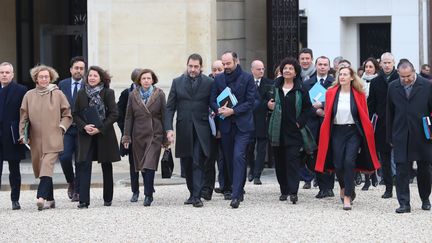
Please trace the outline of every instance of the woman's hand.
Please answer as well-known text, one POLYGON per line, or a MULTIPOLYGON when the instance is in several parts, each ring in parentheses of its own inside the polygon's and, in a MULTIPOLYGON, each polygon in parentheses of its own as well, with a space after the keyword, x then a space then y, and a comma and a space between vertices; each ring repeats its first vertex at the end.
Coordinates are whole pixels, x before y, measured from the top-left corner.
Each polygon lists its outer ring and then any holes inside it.
POLYGON ((270 110, 274 110, 275 106, 275 102, 274 99, 270 99, 267 104, 267 105, 270 110))
POLYGON ((84 130, 90 135, 92 136, 97 134, 100 133, 99 129, 97 128, 92 124, 86 124, 88 125, 84 126, 84 130))
POLYGON ((129 144, 130 143, 126 142, 124 143, 123 144, 123 145, 125 149, 129 149, 129 144))

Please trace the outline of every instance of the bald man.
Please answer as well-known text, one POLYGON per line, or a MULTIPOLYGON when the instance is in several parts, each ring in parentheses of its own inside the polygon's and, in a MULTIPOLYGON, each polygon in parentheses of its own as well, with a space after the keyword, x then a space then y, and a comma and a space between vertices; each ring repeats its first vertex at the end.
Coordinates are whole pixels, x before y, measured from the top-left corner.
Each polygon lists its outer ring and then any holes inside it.
POLYGON ((248 181, 253 181, 255 185, 261 185, 262 183, 260 177, 263 170, 268 138, 267 136, 268 124, 267 120, 269 113, 267 106, 267 99, 268 93, 273 85, 273 81, 267 78, 264 78, 265 67, 263 62, 259 60, 254 60, 251 64, 251 72, 253 76, 259 100, 257 105, 254 110, 254 116, 255 130, 252 135, 251 142, 248 147, 247 159, 250 167, 248 175, 248 181))

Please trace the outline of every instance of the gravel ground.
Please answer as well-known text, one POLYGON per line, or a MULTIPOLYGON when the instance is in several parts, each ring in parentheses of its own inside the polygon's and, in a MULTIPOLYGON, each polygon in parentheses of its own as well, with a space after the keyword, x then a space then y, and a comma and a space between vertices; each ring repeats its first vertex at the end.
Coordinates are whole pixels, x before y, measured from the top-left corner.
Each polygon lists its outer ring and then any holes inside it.
POLYGON ((277 183, 273 180, 263 180, 264 185, 258 186, 247 183, 245 200, 238 209, 231 209, 228 201, 224 201, 220 194, 214 194, 213 200, 206 202, 203 208, 182 205, 188 194, 185 185, 157 186, 152 207, 142 207, 143 196, 137 204, 128 202, 131 195, 129 188, 119 186, 115 188, 113 206, 104 208, 101 188, 92 189, 92 201, 89 209, 80 210, 66 198, 66 189, 55 190, 57 208, 38 212, 35 205, 35 191, 22 191, 20 203, 23 209, 15 212, 10 209, 9 192, 0 191, 0 242, 7 242, 282 242, 428 242, 432 242, 432 221, 431 212, 420 210, 421 202, 415 185, 411 185, 412 199, 412 213, 399 215, 393 212, 398 205, 396 198, 385 200, 380 198, 384 187, 372 188, 366 193, 357 188, 357 197, 351 211, 343 211, 338 197, 318 200, 313 197, 319 190, 315 188, 308 190, 300 189, 298 205, 278 201, 279 192, 277 183))

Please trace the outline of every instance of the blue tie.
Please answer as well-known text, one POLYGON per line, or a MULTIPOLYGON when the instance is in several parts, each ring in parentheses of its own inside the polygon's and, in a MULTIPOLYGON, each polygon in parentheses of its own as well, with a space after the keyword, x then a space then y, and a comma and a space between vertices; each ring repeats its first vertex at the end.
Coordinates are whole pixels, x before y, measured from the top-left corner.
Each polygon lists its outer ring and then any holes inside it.
POLYGON ((72 99, 74 104, 75 104, 76 97, 78 89, 78 86, 79 82, 77 81, 74 82, 74 87, 72 95, 72 99))

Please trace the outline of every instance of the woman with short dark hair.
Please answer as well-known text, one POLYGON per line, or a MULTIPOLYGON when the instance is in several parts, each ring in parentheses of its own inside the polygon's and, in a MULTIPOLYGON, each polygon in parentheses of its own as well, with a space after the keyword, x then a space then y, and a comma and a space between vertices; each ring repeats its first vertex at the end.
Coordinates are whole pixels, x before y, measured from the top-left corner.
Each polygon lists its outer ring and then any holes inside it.
POLYGON ((305 127, 306 121, 313 112, 311 103, 308 92, 303 88, 300 74, 301 68, 298 62, 295 58, 286 58, 281 62, 280 69, 283 75, 275 80, 274 97, 268 103, 268 108, 273 111, 269 123, 269 138, 275 153, 275 170, 281 193, 279 200, 286 201, 289 195, 291 203, 295 204, 298 200, 298 191, 300 178, 299 174, 300 158, 300 151, 304 143, 301 132, 301 128, 305 127))
POLYGON ((77 96, 73 116, 78 128, 78 143, 77 170, 79 175, 80 185, 79 192, 80 198, 78 208, 87 208, 90 204, 90 189, 92 161, 97 161, 101 164, 103 176, 103 192, 104 206, 111 206, 113 195, 113 179, 112 162, 120 161, 119 147, 113 125, 117 121, 118 113, 114 92, 109 86, 111 79, 108 73, 98 66, 92 66, 86 73, 84 88, 79 90, 77 96), (87 111, 93 111, 94 116, 90 117, 87 111))

